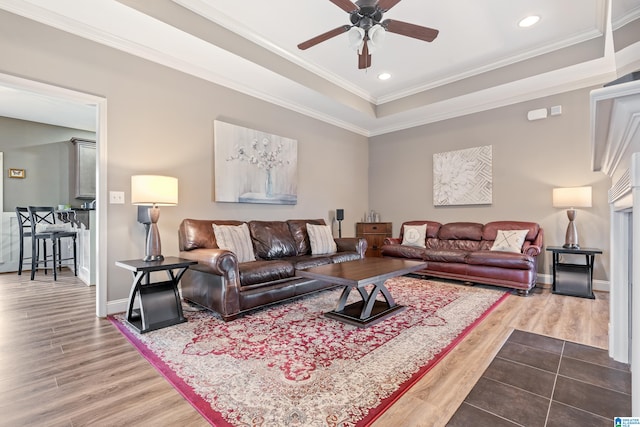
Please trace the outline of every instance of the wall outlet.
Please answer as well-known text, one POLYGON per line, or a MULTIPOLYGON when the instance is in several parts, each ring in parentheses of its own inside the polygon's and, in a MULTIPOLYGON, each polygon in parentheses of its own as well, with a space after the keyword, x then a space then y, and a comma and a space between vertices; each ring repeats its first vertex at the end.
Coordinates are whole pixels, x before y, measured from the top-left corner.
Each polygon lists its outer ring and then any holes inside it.
POLYGON ((110 191, 109 195, 110 197, 110 204, 123 204, 125 203, 124 198, 124 192, 120 191, 110 191))

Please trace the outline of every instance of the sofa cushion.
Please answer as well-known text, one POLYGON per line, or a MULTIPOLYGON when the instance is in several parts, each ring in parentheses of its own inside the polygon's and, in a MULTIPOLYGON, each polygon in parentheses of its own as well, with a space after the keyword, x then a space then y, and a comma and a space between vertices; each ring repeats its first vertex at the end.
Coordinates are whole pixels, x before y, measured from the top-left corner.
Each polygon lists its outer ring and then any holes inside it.
POLYGON ((251 261, 255 261, 255 257, 253 249, 252 242, 246 222, 237 226, 212 224, 217 244, 220 249, 225 249, 235 253, 239 263, 251 261))
POLYGON ((467 264, 489 266, 513 269, 521 269, 525 270, 533 268, 534 263, 534 258, 530 256, 519 253, 504 252, 496 251, 479 251, 469 253, 466 258, 467 264))
POLYGON ((179 251, 188 251, 196 249, 213 249, 218 248, 212 226, 212 224, 225 225, 241 225, 243 221, 231 220, 227 221, 223 220, 210 220, 184 219, 181 223, 179 229, 179 251))
POLYGON ((249 221, 249 229, 253 242, 255 254, 258 258, 269 260, 297 255, 295 242, 290 232, 287 223, 283 221, 249 221))
POLYGON ((427 228, 427 224, 419 225, 408 225, 406 223, 403 227, 403 236, 402 245, 421 247, 424 248, 425 246, 427 228))
POLYGON ((331 231, 330 227, 326 225, 315 225, 309 223, 307 226, 311 248, 312 255, 330 254, 337 252, 337 247, 331 231))
POLYGON ((349 251, 347 252, 340 252, 329 255, 328 256, 330 259, 332 263, 339 263, 361 259, 361 257, 359 253, 354 251, 349 251))
POLYGON ((302 255, 300 256, 290 257, 286 258, 286 261, 291 262, 296 270, 305 269, 322 265, 331 264, 332 262, 328 255, 302 255))
POLYGON ((465 263, 468 252, 460 250, 425 250, 423 253, 423 260, 427 261, 436 262, 446 262, 461 263, 465 263))
POLYGON ((326 225, 324 219, 304 220, 294 219, 296 220, 288 220, 287 223, 291 234, 295 242, 297 253, 297 255, 306 255, 311 253, 311 248, 308 234, 306 224, 326 225))
POLYGON ((427 225, 426 236, 429 238, 435 238, 438 236, 438 232, 442 224, 438 222, 433 221, 421 220, 416 220, 412 221, 404 221, 400 230, 400 239, 403 239, 404 225, 427 225))
POLYGON ((529 230, 498 230, 496 238, 493 245, 490 250, 493 251, 500 251, 518 253, 522 253, 522 247, 526 236, 529 230))
POLYGON ((478 223, 464 222, 452 222, 441 226, 438 233, 438 238, 442 240, 466 240, 481 241, 483 234, 483 225, 478 223))
POLYGON ((408 246, 396 244, 390 244, 382 246, 381 251, 381 256, 387 256, 403 258, 412 259, 422 260, 423 254, 425 251, 425 249, 417 247, 408 246))
POLYGON ((495 221, 484 224, 482 239, 489 241, 494 241, 496 238, 498 230, 528 230, 526 237, 526 241, 534 241, 538 235, 540 230, 539 224, 531 222, 517 221, 495 221))
POLYGON ((247 288, 270 285, 272 282, 289 278, 294 277, 295 273, 294 267, 292 263, 284 260, 270 260, 268 261, 256 261, 244 263, 238 265, 241 287, 246 289, 247 288))

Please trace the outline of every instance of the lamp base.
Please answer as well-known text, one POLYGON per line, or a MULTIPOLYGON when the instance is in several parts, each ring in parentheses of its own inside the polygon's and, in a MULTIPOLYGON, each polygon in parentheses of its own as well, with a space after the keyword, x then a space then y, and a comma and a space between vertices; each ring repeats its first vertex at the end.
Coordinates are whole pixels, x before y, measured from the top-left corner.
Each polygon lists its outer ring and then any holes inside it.
POLYGON ((147 236, 145 254, 143 261, 148 262, 159 261, 163 261, 164 257, 161 253, 161 244, 159 232, 157 225, 157 222, 159 218, 159 208, 155 205, 154 205, 148 209, 151 224, 147 236))
POLYGON ((578 238, 578 234, 575 222, 576 212, 574 209, 567 210, 567 214, 569 221, 568 226, 566 231, 565 242, 562 248, 579 249, 578 238))

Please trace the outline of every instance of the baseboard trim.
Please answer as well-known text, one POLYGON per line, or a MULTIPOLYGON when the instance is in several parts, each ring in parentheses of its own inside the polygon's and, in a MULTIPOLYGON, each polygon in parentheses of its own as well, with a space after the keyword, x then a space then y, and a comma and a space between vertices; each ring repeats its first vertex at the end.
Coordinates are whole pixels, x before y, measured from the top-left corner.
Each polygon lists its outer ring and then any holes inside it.
MULTIPOLYGON (((537 274, 537 283, 538 287, 546 288, 551 286, 553 282, 553 278, 551 274, 537 274)), ((593 280, 593 290, 595 291, 610 292, 610 282, 603 280, 593 280)))
POLYGON ((126 298, 122 299, 113 301, 108 301, 107 304, 107 315, 109 315, 126 312, 128 304, 128 299, 126 298))

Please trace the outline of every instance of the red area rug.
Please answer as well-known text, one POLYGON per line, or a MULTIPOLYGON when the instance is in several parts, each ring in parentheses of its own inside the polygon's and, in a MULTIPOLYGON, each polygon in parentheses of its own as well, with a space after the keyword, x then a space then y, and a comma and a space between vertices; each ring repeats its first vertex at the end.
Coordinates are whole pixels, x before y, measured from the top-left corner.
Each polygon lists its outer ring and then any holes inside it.
POLYGON ((497 290, 470 287, 404 277, 385 282, 398 303, 407 306, 406 310, 369 328, 361 329, 326 318, 322 314, 335 308, 341 290, 335 289, 256 311, 227 323, 209 311, 185 312, 188 322, 141 335, 131 329, 119 314, 111 320, 131 342, 209 422, 217 426, 364 426, 370 424, 440 360, 508 294, 497 290))

